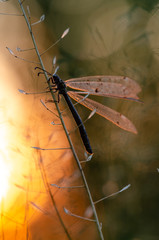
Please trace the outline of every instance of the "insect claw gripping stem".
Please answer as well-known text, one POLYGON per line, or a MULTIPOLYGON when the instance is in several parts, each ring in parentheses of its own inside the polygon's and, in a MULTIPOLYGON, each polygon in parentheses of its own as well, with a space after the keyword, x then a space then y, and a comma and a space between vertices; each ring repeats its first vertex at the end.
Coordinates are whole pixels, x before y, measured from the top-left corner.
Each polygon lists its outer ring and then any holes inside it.
POLYGON ((39 77, 40 74, 44 74, 44 72, 38 72, 37 74, 39 77))
MULTIPOLYGON (((46 81, 48 82, 52 81, 53 83, 53 78, 51 77, 46 81)), ((51 86, 54 87, 56 85, 51 86)))

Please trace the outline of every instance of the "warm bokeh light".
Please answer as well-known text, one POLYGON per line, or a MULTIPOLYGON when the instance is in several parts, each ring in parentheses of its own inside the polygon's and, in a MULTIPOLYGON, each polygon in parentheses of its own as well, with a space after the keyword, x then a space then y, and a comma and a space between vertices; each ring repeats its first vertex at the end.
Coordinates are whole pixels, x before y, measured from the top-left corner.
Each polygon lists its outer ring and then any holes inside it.
MULTIPOLYGON (((63 207, 65 207, 70 211, 74 212, 72 206, 76 206, 79 216, 84 214, 89 205, 85 189, 71 191, 66 188, 64 192, 59 190, 50 184, 58 184, 62 186, 81 185, 81 178, 72 154, 70 150, 52 151, 39 151, 30 146, 47 148, 58 147, 68 147, 68 142, 61 127, 52 126, 51 122, 56 120, 54 116, 47 114, 45 109, 40 104, 40 98, 44 96, 27 96, 18 92, 18 88, 25 89, 29 88, 27 84, 24 87, 20 79, 28 81, 27 74, 25 70, 25 78, 19 77, 19 71, 17 72, 8 67, 0 68, 0 163, 0 239, 4 239, 5 235, 5 240, 18 239, 25 240, 29 236, 33 239, 51 239, 53 235, 55 240, 66 239, 63 235, 63 228, 60 223, 58 215, 54 207, 54 197, 56 197, 57 208, 67 228, 71 228, 76 223, 76 229, 70 229, 73 235, 81 234, 79 239, 86 239, 84 235, 92 234, 91 239, 93 240, 95 235, 94 225, 78 220, 78 225, 76 218, 71 217, 64 212, 63 207), (10 81, 10 74, 12 77, 12 81, 10 81)), ((54 105, 50 105, 51 110, 54 105)))
POLYGON ((3 107, 3 111, 2 108, 0 112, 0 117, 2 121, 1 125, 0 126, 0 202, 2 198, 5 197, 6 194, 8 190, 9 186, 10 167, 7 161, 6 157, 7 155, 7 145, 6 132, 6 128, 4 116, 3 112, 4 108, 3 107))
MULTIPOLYGON (((56 55, 59 67, 58 74, 64 80, 75 77, 94 75, 118 75, 130 77, 136 81, 142 88, 141 98, 144 104, 99 97, 92 98, 122 113, 132 120, 138 131, 138 135, 127 133, 97 115, 84 123, 94 152, 93 159, 84 163, 84 158, 80 136, 62 97, 60 97, 59 107, 62 111, 63 117, 83 168, 93 199, 96 203, 100 199, 111 195, 112 197, 95 205, 105 239, 158 239, 158 229, 157 224, 159 216, 158 205, 159 193, 158 189, 159 171, 158 151, 159 133, 159 96, 159 50, 159 11, 158 6, 159 0, 153 1, 120 0, 112 1, 95 0, 91 1, 62 1, 30 1, 24 1, 22 5, 33 24, 32 29, 40 53, 42 53, 58 39, 67 27, 70 27, 70 33, 58 44, 41 56, 46 69, 51 72, 54 64, 52 60, 56 55), (47 21, 34 25, 45 12, 47 21), (122 190, 131 184, 129 189, 116 196, 112 194, 122 190), (37 5, 41 3, 41 9, 37 5)), ((28 92, 41 92, 46 90, 47 85, 43 75, 37 76, 38 71, 33 69, 40 65, 32 62, 38 62, 26 23, 23 16, 7 15, 9 13, 22 15, 18 1, 0 1, 0 12, 6 15, 0 14, 0 30, 1 34, 0 51, 0 240, 34 240, 99 239, 96 235, 96 224, 74 216, 92 217, 92 211, 88 197, 81 178, 81 174, 70 150, 62 149, 69 146, 68 142, 58 117, 50 112, 57 114, 54 103, 50 102, 50 94, 27 95, 19 93, 18 88, 28 92), (47 111, 39 100, 42 100, 51 111, 47 111), (6 47, 10 48, 18 57, 9 53, 6 47), (21 60, 17 57, 31 61, 32 63, 21 60), (38 146, 47 151, 38 150, 38 146), (28 51, 17 51, 22 50, 33 49, 28 51)), ((89 113, 83 106, 77 105, 77 109, 82 119, 86 120, 89 113)))
MULTIPOLYGON (((68 147, 67 139, 61 126, 52 126, 51 121, 59 122, 56 116, 49 114, 40 102, 41 98, 44 102, 47 97, 46 94, 40 95, 31 95, 27 96, 19 92, 18 89, 22 89, 28 92, 40 92, 46 89, 46 85, 43 81, 43 76, 37 77, 37 73, 34 69, 37 65, 32 65, 11 56, 6 49, 6 46, 14 50, 16 46, 24 49, 32 45, 25 22, 17 17, 5 15, 1 17, 0 27, 2 34, 1 38, 0 73, 0 239, 10 240, 13 239, 17 240, 34 239, 64 239, 68 239, 61 223, 61 218, 66 228, 71 232, 71 239, 75 239, 77 235, 79 239, 87 239, 88 234, 92 240, 95 239, 96 230, 91 222, 86 222, 82 220, 71 217, 64 212, 64 207, 76 214, 82 215, 89 206, 87 195, 84 188, 71 191, 66 188, 63 192, 50 184, 58 184, 62 186, 77 186, 81 185, 81 180, 77 165, 70 150, 46 151, 39 151, 31 146, 46 148, 51 148, 68 147)), ((39 48, 45 50, 48 45, 48 40, 43 33, 42 25, 38 25, 41 27, 36 32, 36 37, 39 46, 45 43, 45 46, 39 48)), ((32 60, 36 59, 32 51, 23 53, 16 53, 23 57, 32 60)), ((45 55, 46 68, 49 69, 52 58, 52 54, 47 56, 45 55)), ((5 7, 4 12, 18 12, 19 6, 15 9, 3 4, 5 7)), ((50 109, 54 111, 54 104, 50 103, 50 109)), ((28 6, 34 10, 39 8, 28 6)), ((67 120, 70 118, 65 113, 67 120)), ((64 107, 61 100, 61 108, 64 107)), ((1 12, 3 12, 2 5, 1 12)))
POLYGON ((9 167, 5 162, 3 158, 0 158, 0 181, 1 185, 0 190, 0 202, 2 198, 5 197, 6 194, 9 186, 9 179, 10 171, 9 167))

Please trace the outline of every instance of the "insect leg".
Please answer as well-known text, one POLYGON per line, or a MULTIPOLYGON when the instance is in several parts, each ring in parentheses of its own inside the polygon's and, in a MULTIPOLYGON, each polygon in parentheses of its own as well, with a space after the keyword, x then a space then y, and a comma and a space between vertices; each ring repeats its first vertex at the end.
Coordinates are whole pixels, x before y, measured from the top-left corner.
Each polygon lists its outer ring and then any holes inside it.
POLYGON ((47 73, 47 74, 52 76, 53 75, 44 69, 39 67, 35 67, 35 71, 37 69, 43 70, 42 71, 47 73))

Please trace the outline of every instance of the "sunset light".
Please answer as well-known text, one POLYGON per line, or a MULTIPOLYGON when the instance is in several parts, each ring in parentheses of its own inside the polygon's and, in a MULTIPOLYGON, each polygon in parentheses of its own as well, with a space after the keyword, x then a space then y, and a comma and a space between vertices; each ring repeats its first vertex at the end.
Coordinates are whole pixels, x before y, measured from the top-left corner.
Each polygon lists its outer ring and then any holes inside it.
POLYGON ((4 158, 0 158, 0 184, 1 182, 0 187, 0 202, 2 198, 5 197, 6 194, 9 186, 8 181, 10 172, 9 168, 3 159, 4 158))
POLYGON ((10 169, 8 163, 7 165, 6 154, 7 156, 6 147, 6 142, 5 129, 5 125, 2 124, 0 127, 0 202, 2 198, 5 197, 6 194, 9 186, 9 181, 10 169))

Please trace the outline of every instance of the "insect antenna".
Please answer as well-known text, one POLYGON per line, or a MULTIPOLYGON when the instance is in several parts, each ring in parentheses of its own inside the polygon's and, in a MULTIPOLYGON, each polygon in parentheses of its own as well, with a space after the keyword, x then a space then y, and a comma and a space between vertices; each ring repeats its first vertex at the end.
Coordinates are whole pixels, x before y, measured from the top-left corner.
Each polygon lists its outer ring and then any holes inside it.
POLYGON ((56 74, 59 68, 59 67, 58 65, 55 69, 55 70, 53 74, 54 76, 56 74))
POLYGON ((39 77, 40 74, 44 74, 45 71, 48 75, 52 76, 52 74, 48 72, 48 71, 44 69, 39 67, 36 67, 34 68, 35 70, 38 69, 42 70, 42 72, 39 72, 38 75, 39 77))

